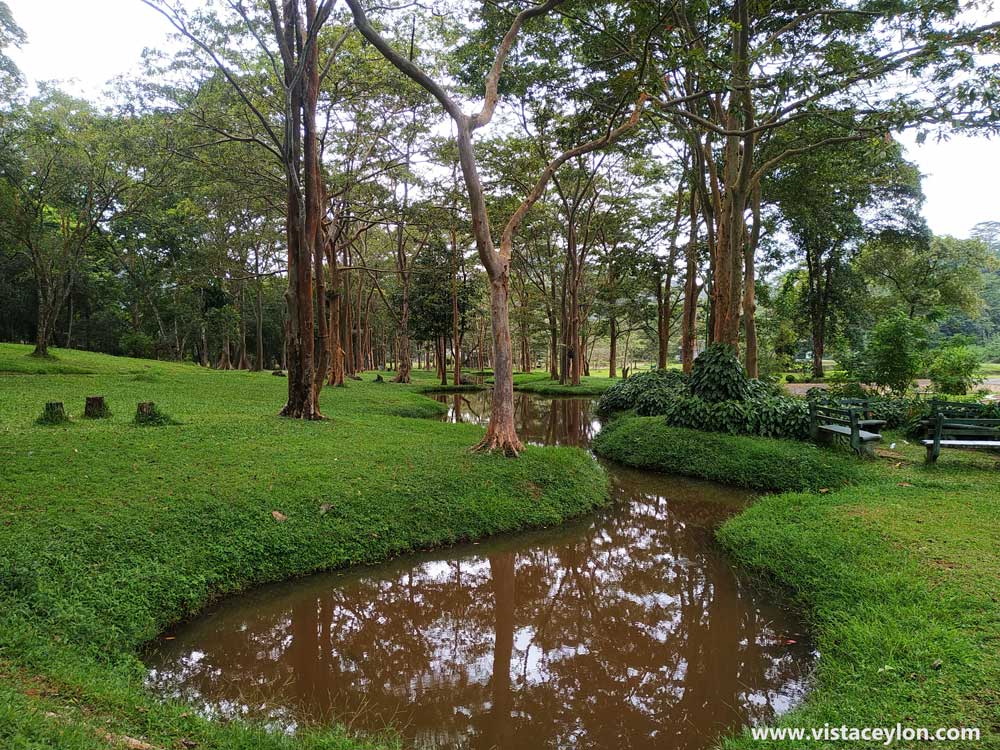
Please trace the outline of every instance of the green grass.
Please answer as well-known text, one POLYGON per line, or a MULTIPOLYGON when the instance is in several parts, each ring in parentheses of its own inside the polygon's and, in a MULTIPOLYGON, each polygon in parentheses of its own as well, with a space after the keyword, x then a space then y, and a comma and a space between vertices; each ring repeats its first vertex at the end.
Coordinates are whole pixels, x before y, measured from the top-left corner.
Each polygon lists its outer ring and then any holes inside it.
MULTIPOLYGON (((790 492, 766 496, 724 525, 717 536, 735 562, 753 572, 766 584, 788 591, 810 624, 820 656, 814 687, 804 704, 776 722, 791 727, 854 726, 979 727, 983 741, 963 744, 962 748, 1000 748, 1000 484, 1000 473, 995 465, 1000 456, 977 452, 945 451, 936 466, 924 466, 922 446, 909 444, 900 435, 888 435, 880 458, 866 463, 824 448, 834 474, 810 485, 824 484, 829 492, 790 492), (854 478, 845 486, 842 472, 844 462, 855 464, 854 478)), ((653 419, 623 418, 597 440, 600 451, 634 465, 657 466, 715 478, 728 472, 747 478, 751 468, 798 481, 800 469, 785 470, 765 455, 815 470, 808 452, 817 450, 798 443, 800 456, 786 442, 748 437, 719 436, 655 426, 653 419), (712 455, 696 446, 713 440, 712 455)), ((802 748, 802 742, 756 742, 745 732, 725 741, 725 748, 802 748)), ((806 743, 812 748, 882 748, 879 742, 806 743)), ((780 484, 770 477, 761 484, 780 484)))
POLYGON ((515 373, 514 378, 514 386, 515 390, 541 395, 562 396, 578 396, 583 397, 598 396, 621 379, 615 378, 592 376, 581 376, 581 384, 577 386, 569 385, 562 385, 556 380, 551 379, 547 371, 532 373, 515 373))
POLYGON ((991 377, 1000 376, 1000 363, 993 362, 989 363, 984 363, 979 367, 978 374, 985 377, 991 377))
POLYGON ((288 382, 269 373, 218 372, 192 367, 57 350, 53 362, 26 357, 29 347, 0 345, 0 438, 0 748, 108 749, 106 734, 141 738, 159 748, 180 748, 186 739, 203 748, 345 748, 359 744, 338 730, 305 731, 296 738, 264 733, 260 727, 208 722, 177 703, 160 703, 144 691, 138 649, 170 624, 193 615, 214 599, 261 583, 328 568, 377 561, 412 550, 507 531, 554 524, 605 501, 604 473, 585 452, 573 449, 528 447, 518 461, 471 454, 467 449, 481 437, 481 428, 410 417, 434 417, 445 407, 417 392, 423 386, 351 381, 345 389, 324 389, 320 404, 329 421, 306 423, 277 418, 288 382), (132 423, 138 401, 152 401, 179 424, 141 427, 132 423), (62 400, 73 419, 69 425, 40 427, 33 424, 45 401, 62 400), (104 395, 114 416, 105 420, 80 419, 86 395, 104 395), (277 522, 272 510, 288 517, 277 522))
POLYGON ((864 468, 850 457, 805 443, 788 440, 761 439, 668 426, 662 417, 621 416, 605 426, 594 442, 594 451, 604 457, 633 467, 667 473, 680 474, 765 491, 778 491, 812 489, 829 489, 843 486, 861 476, 864 468))

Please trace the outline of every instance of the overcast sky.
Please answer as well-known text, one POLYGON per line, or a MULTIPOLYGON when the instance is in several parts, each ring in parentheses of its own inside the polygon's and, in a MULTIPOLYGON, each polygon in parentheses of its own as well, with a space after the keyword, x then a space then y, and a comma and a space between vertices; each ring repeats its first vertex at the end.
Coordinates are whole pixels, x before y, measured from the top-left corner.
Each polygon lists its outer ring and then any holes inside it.
MULTIPOLYGON (((138 0, 7 0, 15 19, 28 34, 28 42, 23 49, 13 51, 12 56, 30 81, 57 80, 67 82, 66 88, 82 96, 95 97, 102 91, 107 80, 136 68, 143 48, 163 46, 169 30, 168 22, 138 0)), ((912 136, 904 134, 901 139, 907 146, 908 158, 916 162, 924 175, 923 187, 927 198, 923 211, 934 233, 965 237, 975 222, 1000 219, 1000 202, 996 185, 1000 171, 1000 141, 976 137, 955 137, 946 142, 916 145, 912 136)))

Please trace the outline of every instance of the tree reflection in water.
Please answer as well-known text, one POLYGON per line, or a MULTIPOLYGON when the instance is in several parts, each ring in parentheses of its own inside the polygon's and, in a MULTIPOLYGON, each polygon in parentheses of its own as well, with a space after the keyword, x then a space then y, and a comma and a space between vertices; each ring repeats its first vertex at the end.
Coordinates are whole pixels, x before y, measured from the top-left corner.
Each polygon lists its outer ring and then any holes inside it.
MULTIPOLYGON (((336 575, 327 575, 270 588, 227 602, 157 645, 149 655, 151 687, 162 694, 187 698, 212 715, 264 717, 288 728, 302 722, 344 722, 367 732, 395 727, 414 748, 702 748, 740 724, 765 722, 800 699, 814 658, 794 622, 736 576, 712 545, 712 529, 746 500, 733 490, 609 466, 615 503, 605 512, 567 527, 486 542, 336 575)), ((522 397, 518 405, 519 429, 530 441, 586 446, 594 428, 587 401, 562 399, 549 402, 522 397)), ((474 403, 460 411, 465 420, 487 409, 474 403)))

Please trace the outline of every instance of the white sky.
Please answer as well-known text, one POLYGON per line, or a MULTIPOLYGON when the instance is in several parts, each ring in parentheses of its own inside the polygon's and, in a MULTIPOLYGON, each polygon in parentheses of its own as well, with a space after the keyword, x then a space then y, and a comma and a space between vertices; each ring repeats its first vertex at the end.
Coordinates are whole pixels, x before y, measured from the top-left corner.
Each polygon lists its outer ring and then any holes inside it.
MULTIPOLYGON (((143 47, 163 47, 170 28, 167 21, 139 0, 7 0, 15 19, 28 35, 28 44, 11 54, 30 82, 53 80, 72 82, 64 87, 76 94, 92 98, 98 96, 109 79, 137 68, 143 47)), ((995 186, 1000 170, 1000 140, 991 141, 980 137, 957 136, 946 142, 917 145, 912 135, 904 134, 900 140, 907 146, 908 158, 916 162, 924 175, 923 188, 926 195, 924 214, 934 233, 965 237, 975 222, 1000 219, 1000 204, 995 186)))

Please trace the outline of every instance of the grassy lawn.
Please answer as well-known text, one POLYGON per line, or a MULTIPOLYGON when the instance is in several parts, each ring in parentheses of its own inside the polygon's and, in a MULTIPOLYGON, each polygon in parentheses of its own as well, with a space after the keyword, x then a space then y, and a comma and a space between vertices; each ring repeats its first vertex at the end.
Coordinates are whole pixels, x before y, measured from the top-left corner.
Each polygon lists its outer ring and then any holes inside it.
POLYGON ((546 370, 533 373, 515 373, 514 378, 514 386, 515 390, 542 395, 559 396, 598 396, 617 382, 621 379, 594 375, 581 377, 581 384, 577 386, 569 385, 562 385, 556 380, 551 380, 546 370))
MULTIPOLYGON (((721 528, 719 539, 738 563, 756 572, 764 581, 790 591, 813 627, 820 656, 815 688, 803 706, 780 719, 781 726, 850 726, 979 727, 984 740, 963 747, 1000 747, 1000 471, 995 467, 1000 455, 945 450, 936 466, 923 465, 923 447, 907 444, 900 435, 888 435, 880 459, 865 463, 827 449, 832 461, 854 462, 856 476, 847 484, 822 481, 825 486, 814 492, 788 492, 765 497, 721 528)), ((702 462, 697 451, 657 447, 679 437, 675 428, 625 417, 616 438, 603 437, 615 459, 631 453, 633 465, 687 465, 693 473, 717 470, 716 464, 702 462)), ((760 456, 767 451, 793 460, 785 443, 759 438, 722 436, 727 442, 726 471, 773 472, 773 464, 760 456)), ((803 747, 802 743, 754 742, 748 734, 726 741, 729 748, 768 747, 803 747)), ((880 743, 851 742, 850 747, 880 747, 880 743)))
POLYGON ((277 418, 287 382, 268 373, 214 372, 189 365, 152 362, 57 350, 53 361, 29 358, 30 347, 0 344, 0 748, 57 747, 68 750, 125 746, 124 737, 139 738, 157 748, 261 748, 344 748, 358 744, 337 730, 304 730, 295 739, 242 725, 207 722, 182 705, 156 702, 142 690, 144 670, 135 653, 168 625, 197 612, 213 599, 264 582, 322 569, 379 560, 408 551, 509 530, 554 524, 605 501, 604 472, 586 453, 574 449, 528 447, 519 461, 470 454, 467 449, 481 437, 481 427, 434 422, 443 407, 417 392, 424 386, 351 381, 345 389, 325 389, 320 403, 329 421, 304 423, 277 418), (137 401, 151 400, 180 424, 140 428, 131 423, 137 401), (64 401, 74 420, 67 426, 45 427, 33 423, 48 400, 64 401), (85 395, 105 395, 114 415, 109 421, 81 419, 85 395))

